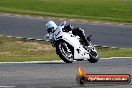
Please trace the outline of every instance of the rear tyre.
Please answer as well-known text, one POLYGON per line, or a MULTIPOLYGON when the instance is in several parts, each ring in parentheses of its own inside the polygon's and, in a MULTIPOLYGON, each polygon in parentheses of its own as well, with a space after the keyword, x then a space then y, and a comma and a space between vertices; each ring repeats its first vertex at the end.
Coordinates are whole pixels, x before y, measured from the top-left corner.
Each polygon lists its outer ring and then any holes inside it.
POLYGON ((56 46, 56 51, 59 56, 64 62, 68 63, 72 63, 73 61, 73 55, 70 45, 69 45, 65 42, 61 41, 57 43, 56 46))

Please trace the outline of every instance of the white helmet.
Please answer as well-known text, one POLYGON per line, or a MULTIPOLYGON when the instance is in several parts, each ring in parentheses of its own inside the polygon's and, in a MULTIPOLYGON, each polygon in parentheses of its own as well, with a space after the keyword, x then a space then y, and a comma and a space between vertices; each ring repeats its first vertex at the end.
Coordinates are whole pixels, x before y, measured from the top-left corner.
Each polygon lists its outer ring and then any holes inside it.
POLYGON ((56 29, 57 27, 57 26, 53 21, 49 21, 48 23, 47 21, 46 28, 46 29, 48 32, 49 33, 56 29))

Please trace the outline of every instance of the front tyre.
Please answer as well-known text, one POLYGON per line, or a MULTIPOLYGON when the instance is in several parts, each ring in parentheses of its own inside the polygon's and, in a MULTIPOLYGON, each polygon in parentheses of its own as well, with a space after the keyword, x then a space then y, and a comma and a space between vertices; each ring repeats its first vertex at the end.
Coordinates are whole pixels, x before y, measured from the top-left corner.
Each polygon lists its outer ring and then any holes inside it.
POLYGON ((98 54, 94 46, 93 47, 90 51, 89 53, 90 59, 87 60, 91 63, 96 63, 99 59, 98 54))
POLYGON ((70 46, 71 45, 69 45, 65 42, 61 41, 57 43, 56 46, 56 51, 59 56, 64 62, 68 63, 72 63, 73 61, 73 55, 72 50, 70 46))

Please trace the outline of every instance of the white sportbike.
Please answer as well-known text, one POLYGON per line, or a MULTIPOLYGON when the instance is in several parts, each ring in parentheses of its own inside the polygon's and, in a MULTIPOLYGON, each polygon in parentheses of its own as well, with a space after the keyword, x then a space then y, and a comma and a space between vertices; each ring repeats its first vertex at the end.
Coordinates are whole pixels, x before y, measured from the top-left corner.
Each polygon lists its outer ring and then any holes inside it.
MULTIPOLYGON (((89 42, 89 46, 87 46, 87 49, 80 41, 80 37, 78 36, 73 35, 71 31, 67 32, 64 32, 63 29, 66 23, 66 21, 62 22, 58 27, 59 27, 54 33, 52 42, 51 42, 54 47, 56 47, 56 52, 63 61, 67 63, 72 63, 74 61, 82 61, 87 60, 92 63, 96 63, 97 62, 99 58, 98 59, 98 54, 96 48, 91 44, 91 40, 89 41, 87 42, 89 42)), ((91 36, 87 37, 90 38, 90 37, 91 36)))

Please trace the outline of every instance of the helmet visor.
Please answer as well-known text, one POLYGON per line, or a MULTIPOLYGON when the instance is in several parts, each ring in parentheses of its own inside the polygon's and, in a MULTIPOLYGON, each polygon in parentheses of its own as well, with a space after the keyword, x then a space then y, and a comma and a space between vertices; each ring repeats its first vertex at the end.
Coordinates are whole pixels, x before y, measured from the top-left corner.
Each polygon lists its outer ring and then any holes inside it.
POLYGON ((51 33, 52 32, 54 28, 50 28, 46 29, 48 33, 51 33))

